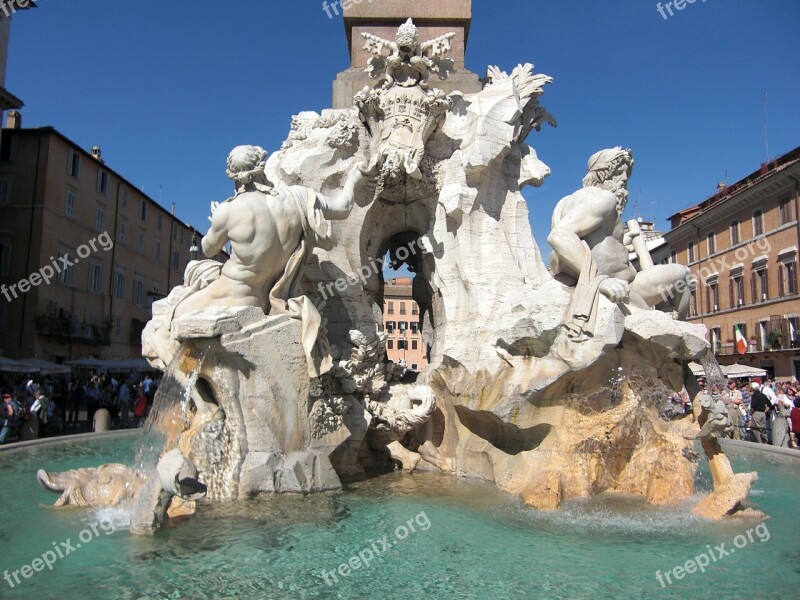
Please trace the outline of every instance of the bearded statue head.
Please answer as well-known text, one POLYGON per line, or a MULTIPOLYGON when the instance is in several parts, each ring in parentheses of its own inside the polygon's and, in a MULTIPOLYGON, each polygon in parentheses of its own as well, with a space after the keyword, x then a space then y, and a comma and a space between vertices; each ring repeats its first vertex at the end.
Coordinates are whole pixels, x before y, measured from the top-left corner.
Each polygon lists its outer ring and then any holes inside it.
POLYGON ((627 182, 632 172, 634 163, 632 151, 618 146, 614 148, 601 150, 590 156, 587 167, 587 174, 583 179, 583 187, 598 187, 610 191, 618 197, 617 210, 621 214, 627 203, 628 194, 627 182))

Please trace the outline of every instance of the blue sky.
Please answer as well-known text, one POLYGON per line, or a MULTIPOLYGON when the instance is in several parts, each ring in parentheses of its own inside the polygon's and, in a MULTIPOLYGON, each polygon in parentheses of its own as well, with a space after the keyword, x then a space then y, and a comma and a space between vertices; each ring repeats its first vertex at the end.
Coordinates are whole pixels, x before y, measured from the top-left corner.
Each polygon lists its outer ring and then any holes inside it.
MULTIPOLYGON (((519 62, 534 62, 537 70, 555 78, 541 101, 560 123, 527 139, 554 172, 542 188, 525 190, 535 238, 545 252, 551 212, 557 201, 580 186, 588 156, 600 148, 621 145, 633 148, 636 161, 626 216, 654 217, 658 227, 668 228, 665 217, 714 193, 717 181, 733 182, 754 170, 768 157, 764 136, 764 96, 767 92, 769 153, 772 158, 800 145, 800 2, 796 0, 698 0, 665 20, 651 0, 568 1, 564 0, 473 0, 473 19, 467 54, 467 67, 483 76, 489 63, 510 71, 519 62)), ((107 163, 168 208, 174 201, 179 217, 205 231, 209 201, 226 199, 231 189, 223 164, 232 146, 249 142, 275 152, 287 135, 292 114, 330 107, 332 79, 349 64, 341 18, 329 19, 318 0, 112 0, 40 0, 38 9, 16 14, 13 20, 6 87, 26 102, 23 112, 25 127, 52 125, 85 148, 100 145, 107 163)))

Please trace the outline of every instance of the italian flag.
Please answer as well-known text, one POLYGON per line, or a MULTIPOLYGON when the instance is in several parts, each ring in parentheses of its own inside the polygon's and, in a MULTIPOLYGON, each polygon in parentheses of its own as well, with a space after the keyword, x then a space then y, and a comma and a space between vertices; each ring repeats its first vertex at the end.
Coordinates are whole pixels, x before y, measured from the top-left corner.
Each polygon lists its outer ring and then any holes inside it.
POLYGON ((735 325, 735 342, 738 353, 744 355, 747 351, 747 342, 745 338, 740 329, 739 325, 735 325))

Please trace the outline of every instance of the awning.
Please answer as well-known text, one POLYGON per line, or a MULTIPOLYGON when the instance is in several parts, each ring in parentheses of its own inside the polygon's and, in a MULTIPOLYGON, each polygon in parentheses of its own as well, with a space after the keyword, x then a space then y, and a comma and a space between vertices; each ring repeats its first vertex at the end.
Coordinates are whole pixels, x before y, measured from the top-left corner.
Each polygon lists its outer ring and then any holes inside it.
POLYGON ((34 373, 39 372, 40 368, 33 367, 14 360, 3 357, 0 357, 0 372, 21 373, 34 373))
POLYGON ((764 369, 743 365, 733 364, 735 365, 723 366, 722 369, 724 374, 729 378, 747 378, 764 377, 768 374, 764 369))
MULTIPOLYGON (((764 377, 768 374, 764 369, 743 365, 736 364, 732 365, 726 365, 720 367, 723 375, 727 378, 747 378, 764 377)), ((690 362, 688 366, 691 370, 694 376, 704 376, 705 372, 703 366, 694 362, 690 362)))
POLYGON ((19 361, 19 362, 25 365, 35 368, 44 375, 63 374, 70 374, 71 370, 68 366, 51 362, 45 360, 34 358, 30 358, 19 361))
POLYGON ((109 372, 123 372, 146 371, 150 371, 154 370, 144 358, 129 359, 114 359, 105 361, 105 369, 109 372))
POLYGON ((74 360, 65 362, 65 365, 80 369, 94 370, 106 368, 105 367, 106 362, 92 357, 87 358, 74 360))

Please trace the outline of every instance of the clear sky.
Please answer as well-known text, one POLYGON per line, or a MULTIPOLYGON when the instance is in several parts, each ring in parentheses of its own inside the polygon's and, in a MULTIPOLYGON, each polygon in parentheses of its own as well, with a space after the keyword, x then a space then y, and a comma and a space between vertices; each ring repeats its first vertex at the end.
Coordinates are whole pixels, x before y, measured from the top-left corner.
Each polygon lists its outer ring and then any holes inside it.
MULTIPOLYGON (((510 71, 518 62, 534 62, 537 71, 555 77, 541 101, 560 123, 527 139, 554 172, 542 188, 525 190, 535 237, 545 251, 551 211, 560 198, 578 188, 590 153, 619 144, 633 149, 636 161, 625 218, 654 216, 657 227, 667 228, 667 216, 712 194, 718 181, 733 182, 757 169, 766 158, 764 97, 767 93, 768 151, 773 158, 800 145, 800 0, 697 0, 664 19, 652 0, 473 0, 473 19, 467 54, 467 67, 483 76, 489 63, 510 71)), ((227 152, 237 144, 256 144, 275 152, 288 133, 291 116, 303 110, 320 110, 330 106, 332 79, 349 64, 342 19, 329 19, 318 0, 39 0, 39 8, 17 14, 13 20, 6 87, 26 102, 23 114, 25 127, 52 125, 86 149, 99 144, 107 163, 168 208, 174 201, 179 217, 204 231, 210 201, 226 199, 232 187, 224 171, 227 152)))

